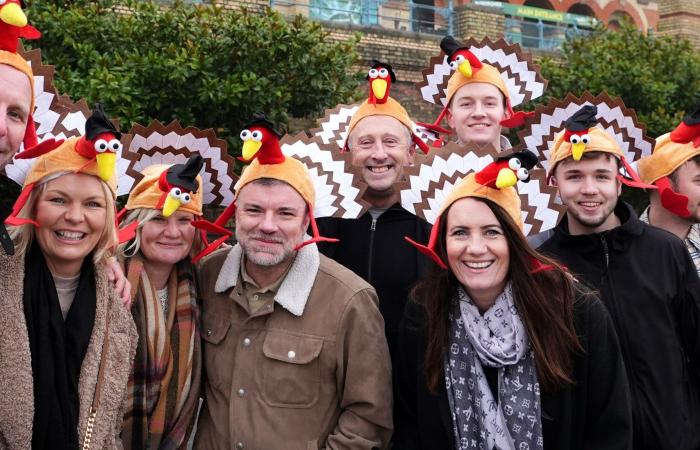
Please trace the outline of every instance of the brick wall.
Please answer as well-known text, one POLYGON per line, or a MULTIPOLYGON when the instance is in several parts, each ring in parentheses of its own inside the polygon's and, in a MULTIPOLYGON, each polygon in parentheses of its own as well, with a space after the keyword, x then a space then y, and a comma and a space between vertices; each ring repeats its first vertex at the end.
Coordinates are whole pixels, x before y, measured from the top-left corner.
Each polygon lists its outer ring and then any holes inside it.
MULTIPOLYGON (((362 36, 357 48, 361 58, 360 64, 352 69, 358 71, 365 71, 369 69, 371 60, 376 59, 391 64, 397 76, 397 83, 392 84, 391 96, 404 105, 414 120, 428 120, 432 114, 433 110, 421 100, 416 89, 413 84, 421 79, 421 70, 427 66, 429 59, 440 51, 439 44, 442 37, 438 36, 391 30, 373 27, 360 27, 328 22, 323 24, 330 33, 330 41, 345 41, 358 30, 362 36)), ((363 82, 358 89, 363 99, 367 94, 367 85, 363 82)))
POLYGON ((667 35, 684 38, 688 39, 696 48, 700 50, 700 7, 697 0, 662 0, 659 5, 659 14, 658 33, 661 35, 667 35))
POLYGON ((482 7, 471 5, 463 5, 455 7, 454 12, 454 31, 457 36, 466 37, 474 37, 479 38, 487 36, 493 39, 497 39, 504 36, 505 18, 500 11, 495 11, 482 7))
POLYGON ((222 6, 226 9, 230 9, 235 10, 245 8, 250 11, 257 12, 262 12, 270 4, 269 0, 211 0, 211 3, 217 5, 222 6))
MULTIPOLYGON (((362 35, 358 48, 361 58, 361 65, 352 69, 366 71, 372 58, 391 64, 396 72, 398 82, 392 85, 392 97, 402 103, 414 120, 432 122, 440 111, 439 107, 430 105, 422 100, 414 83, 421 80, 421 70, 426 67, 430 58, 440 52, 439 43, 443 36, 420 33, 414 33, 375 27, 361 27, 330 22, 325 22, 324 26, 330 33, 330 39, 336 41, 345 41, 354 33, 359 31, 362 35)), ((504 20, 501 14, 485 8, 472 5, 464 5, 456 8, 453 19, 455 36, 460 38, 489 36, 494 39, 503 37, 504 20)), ((363 83, 359 88, 362 96, 367 96, 367 86, 363 83)))

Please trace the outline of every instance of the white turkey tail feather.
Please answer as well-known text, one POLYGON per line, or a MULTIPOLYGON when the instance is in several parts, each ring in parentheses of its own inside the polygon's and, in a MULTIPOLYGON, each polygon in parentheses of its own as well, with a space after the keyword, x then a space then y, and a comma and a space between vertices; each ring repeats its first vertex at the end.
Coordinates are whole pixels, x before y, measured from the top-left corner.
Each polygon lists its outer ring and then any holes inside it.
POLYGON ((183 127, 177 120, 165 125, 155 119, 147 127, 136 123, 129 132, 132 136, 130 145, 126 146, 120 162, 125 164, 124 170, 117 170, 121 177, 118 181, 118 195, 128 194, 132 187, 142 179, 141 171, 152 164, 184 164, 192 154, 198 153, 204 160, 204 167, 201 173, 203 188, 203 204, 213 206, 227 206, 234 201, 233 188, 239 177, 234 173, 235 159, 228 154, 226 141, 218 138, 212 129, 201 129, 193 127, 183 127))

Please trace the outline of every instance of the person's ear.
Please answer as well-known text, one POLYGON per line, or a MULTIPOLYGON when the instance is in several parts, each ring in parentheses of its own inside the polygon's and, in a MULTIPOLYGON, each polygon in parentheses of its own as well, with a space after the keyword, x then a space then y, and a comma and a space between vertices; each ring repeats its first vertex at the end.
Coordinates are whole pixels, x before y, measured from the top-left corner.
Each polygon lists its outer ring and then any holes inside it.
POLYGON ((445 115, 447 122, 450 128, 454 129, 452 130, 456 129, 454 117, 451 112, 451 110, 452 109, 448 108, 445 115))
POLYGON ((408 149, 408 156, 407 165, 409 166, 413 166, 414 164, 416 150, 416 146, 414 143, 410 143, 408 149))

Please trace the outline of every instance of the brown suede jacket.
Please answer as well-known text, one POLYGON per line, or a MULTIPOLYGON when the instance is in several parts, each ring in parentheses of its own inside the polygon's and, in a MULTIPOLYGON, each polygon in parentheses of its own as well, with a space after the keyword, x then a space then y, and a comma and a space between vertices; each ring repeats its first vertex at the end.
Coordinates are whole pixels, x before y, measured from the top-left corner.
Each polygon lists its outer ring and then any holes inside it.
POLYGON ((283 449, 287 450, 332 449, 379 449, 387 447, 392 431, 392 395, 390 358, 374 289, 346 268, 319 254, 316 245, 309 245, 299 251, 274 297, 251 314, 240 282, 241 247, 222 249, 202 261, 199 268, 199 284, 203 320, 204 402, 195 439, 195 449, 283 449))

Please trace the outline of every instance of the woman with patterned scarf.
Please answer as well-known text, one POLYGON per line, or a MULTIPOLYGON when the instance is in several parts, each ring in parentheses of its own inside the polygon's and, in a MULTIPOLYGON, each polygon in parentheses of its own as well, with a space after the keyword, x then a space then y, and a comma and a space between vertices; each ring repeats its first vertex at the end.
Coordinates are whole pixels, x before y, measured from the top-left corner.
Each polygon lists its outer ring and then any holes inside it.
POLYGON ((426 278, 415 287, 400 330, 398 355, 395 362, 395 447, 402 449, 584 449, 627 449, 631 447, 631 416, 627 381, 612 320, 599 299, 576 282, 561 266, 530 248, 524 236, 520 199, 513 185, 529 179, 526 164, 534 155, 521 152, 498 159, 478 173, 472 173, 454 187, 444 202, 427 246, 412 243, 436 263, 426 278))
POLYGON ((142 178, 131 191, 125 209, 127 213, 122 225, 120 240, 125 241, 124 232, 133 229, 131 239, 118 247, 124 259, 124 268, 133 290, 132 314, 139 334, 139 340, 131 376, 129 380, 122 436, 124 449, 172 449, 185 447, 194 422, 198 406, 201 369, 201 350, 195 289, 194 268, 190 258, 203 246, 192 222, 202 215, 202 193, 200 172, 204 160, 198 155, 194 155, 185 164, 167 165, 151 165, 141 172, 142 178))

